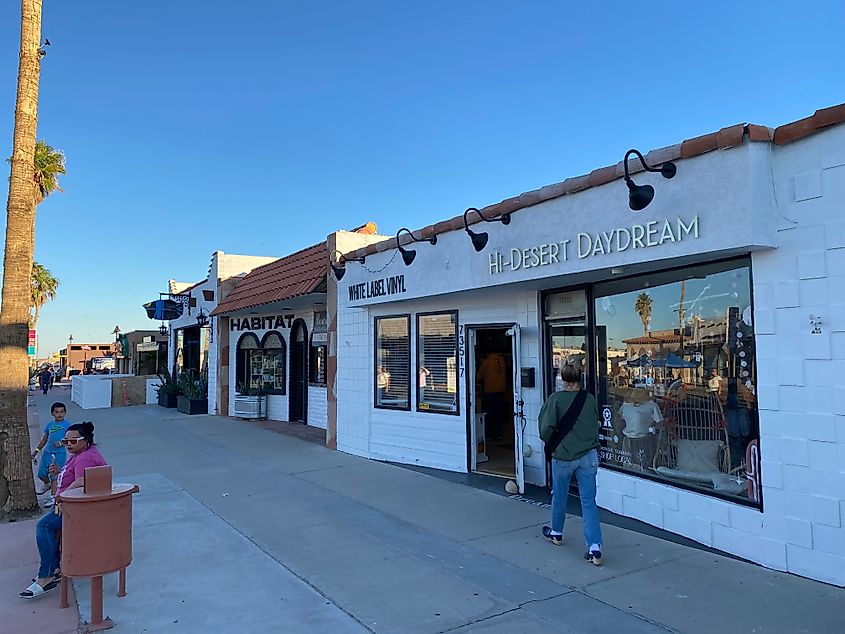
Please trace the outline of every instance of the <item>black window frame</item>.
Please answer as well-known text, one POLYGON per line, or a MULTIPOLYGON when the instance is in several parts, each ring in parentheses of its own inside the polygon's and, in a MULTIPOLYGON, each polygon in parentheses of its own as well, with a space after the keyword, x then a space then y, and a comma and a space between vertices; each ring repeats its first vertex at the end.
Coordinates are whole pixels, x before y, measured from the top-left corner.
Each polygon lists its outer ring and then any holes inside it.
POLYGON ((411 344, 412 340, 411 317, 410 313, 401 314, 383 315, 374 317, 373 326, 374 324, 373 337, 374 344, 373 353, 373 400, 374 408, 395 411, 411 411, 412 389, 411 358, 411 344), (378 403, 378 353, 379 349, 378 324, 380 320, 387 320, 389 319, 405 319, 407 324, 407 329, 408 333, 407 340, 407 366, 408 386, 407 405, 403 406, 398 406, 382 405, 378 403))
MULTIPOLYGON (((543 289, 540 294, 540 313, 542 321, 545 314, 545 300, 548 295, 573 290, 586 290, 587 351, 591 360, 591 366, 588 378, 588 391, 594 395, 602 408, 600 396, 598 369, 600 362, 596 345, 596 339, 598 331, 596 317, 596 300, 610 294, 602 291, 617 285, 624 286, 635 280, 657 275, 670 275, 675 272, 706 267, 723 270, 731 270, 735 268, 747 267, 749 274, 750 304, 753 315, 755 302, 753 261, 749 254, 741 256, 691 262, 680 266, 671 266, 641 273, 620 276, 611 280, 597 281, 587 285, 576 285, 543 289)), ((650 481, 680 490, 687 491, 763 512, 765 507, 765 500, 762 495, 759 502, 714 490, 710 491, 679 481, 672 481, 645 471, 641 472, 624 468, 602 460, 599 467, 631 477, 650 481)), ((548 325, 544 323, 542 342, 542 365, 545 375, 543 383, 545 399, 554 391, 551 385, 551 373, 552 361, 549 348, 550 342, 548 325)), ((755 340, 754 349, 754 367, 753 375, 757 377, 756 339, 758 335, 755 329, 753 335, 755 340)), ((550 473, 547 469, 547 486, 551 486, 550 473)), ((762 447, 762 434, 758 434, 758 446, 762 447)))
POLYGON ((459 310, 450 310, 432 311, 420 313, 416 313, 416 317, 415 324, 416 328, 415 337, 415 355, 416 371, 413 376, 415 388, 415 411, 419 413, 433 414, 453 416, 461 416, 460 389, 460 369, 459 346, 460 327, 459 318, 459 310), (428 408, 420 408, 420 394, 419 381, 420 359, 420 319, 426 317, 439 315, 452 315, 454 319, 455 329, 455 348, 454 346, 456 364, 455 373, 456 371, 455 384, 455 412, 435 410, 428 408))
POLYGON ((309 386, 314 387, 327 387, 327 362, 328 358, 327 343, 322 343, 314 344, 314 334, 312 333, 309 344, 310 348, 308 358, 309 367, 308 372, 309 386), (314 380, 315 375, 316 363, 321 357, 324 365, 323 372, 323 381, 314 380), (319 348, 323 350, 322 355, 318 353, 319 348))

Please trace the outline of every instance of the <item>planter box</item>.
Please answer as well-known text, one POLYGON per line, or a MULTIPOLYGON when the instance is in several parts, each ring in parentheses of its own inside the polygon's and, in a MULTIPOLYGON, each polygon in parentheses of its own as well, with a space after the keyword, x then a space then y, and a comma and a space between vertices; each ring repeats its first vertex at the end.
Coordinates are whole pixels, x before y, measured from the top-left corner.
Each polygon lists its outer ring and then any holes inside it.
POLYGON ((237 417, 248 419, 258 419, 266 417, 266 396, 246 396, 236 395, 234 401, 234 412, 237 417))
POLYGON ((184 396, 178 396, 177 401, 177 409, 179 412, 191 415, 202 414, 207 414, 208 408, 208 399, 190 399, 184 396))
POLYGON ((159 391, 157 398, 159 406, 167 408, 175 408, 177 405, 177 395, 173 394, 166 394, 159 391))

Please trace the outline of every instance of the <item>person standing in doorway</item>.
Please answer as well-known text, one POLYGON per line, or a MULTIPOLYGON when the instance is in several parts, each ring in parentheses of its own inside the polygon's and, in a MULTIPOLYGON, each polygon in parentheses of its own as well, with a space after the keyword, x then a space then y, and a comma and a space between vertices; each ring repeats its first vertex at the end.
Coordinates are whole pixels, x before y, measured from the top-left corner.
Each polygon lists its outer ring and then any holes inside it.
POLYGON ((573 364, 566 364, 561 370, 561 376, 564 382, 564 390, 552 393, 542 407, 539 416, 539 433, 546 446, 546 454, 552 465, 552 493, 551 526, 542 527, 543 537, 555 545, 562 545, 566 507, 569 486, 573 473, 577 479, 582 511, 584 538, 587 548, 584 560, 597 566, 602 564, 602 537, 596 501, 596 481, 599 462, 599 416, 597 403, 594 397, 581 389, 581 370, 573 364))
POLYGON ((486 425, 488 426, 489 434, 495 440, 502 440, 506 397, 508 391, 507 378, 507 364, 502 354, 498 352, 492 352, 482 361, 476 376, 476 384, 482 396, 482 408, 486 415, 486 425))

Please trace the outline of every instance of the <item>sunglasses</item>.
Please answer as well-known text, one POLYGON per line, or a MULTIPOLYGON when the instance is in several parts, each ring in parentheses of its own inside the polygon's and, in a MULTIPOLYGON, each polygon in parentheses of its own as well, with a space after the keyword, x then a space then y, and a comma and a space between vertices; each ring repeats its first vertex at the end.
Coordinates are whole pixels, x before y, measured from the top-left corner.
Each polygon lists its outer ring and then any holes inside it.
POLYGON ((85 440, 83 437, 79 437, 75 438, 65 438, 60 441, 64 445, 71 445, 75 446, 78 442, 85 440))

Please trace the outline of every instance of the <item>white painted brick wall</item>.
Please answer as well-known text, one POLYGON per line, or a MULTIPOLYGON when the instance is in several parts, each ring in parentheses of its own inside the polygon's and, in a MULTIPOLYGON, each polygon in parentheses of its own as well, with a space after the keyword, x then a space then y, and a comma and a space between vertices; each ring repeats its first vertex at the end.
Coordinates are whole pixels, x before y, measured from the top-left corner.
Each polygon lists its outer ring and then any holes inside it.
MULTIPOLYGON (((842 218, 845 184, 845 125, 838 125, 786 146, 771 146, 752 175, 766 191, 759 204, 766 203, 770 189, 776 205, 777 248, 751 254, 756 340, 764 511, 682 490, 600 469, 598 499, 601 506, 779 570, 788 571, 845 586, 845 378, 845 222, 842 218), (809 314, 821 316, 822 333, 813 334, 809 314)), ((372 361, 371 310, 340 310, 339 326, 339 448, 362 455, 370 455, 372 361)), ((537 304, 525 303, 507 314, 524 325, 523 354, 532 357, 539 353, 537 304)), ((388 304, 379 307, 380 314, 459 307, 474 300, 463 294, 461 298, 402 303, 400 311, 388 304)), ((496 320, 494 290, 486 297, 492 304, 477 304, 477 317, 472 323, 496 320)), ((527 409, 539 407, 539 390, 526 399, 527 409)), ((436 459, 432 452, 419 452, 414 458, 436 459)), ((530 473, 539 473, 539 462, 530 461, 530 473)), ((471 323, 462 311, 461 323, 471 323)))

